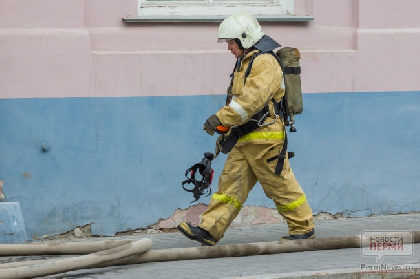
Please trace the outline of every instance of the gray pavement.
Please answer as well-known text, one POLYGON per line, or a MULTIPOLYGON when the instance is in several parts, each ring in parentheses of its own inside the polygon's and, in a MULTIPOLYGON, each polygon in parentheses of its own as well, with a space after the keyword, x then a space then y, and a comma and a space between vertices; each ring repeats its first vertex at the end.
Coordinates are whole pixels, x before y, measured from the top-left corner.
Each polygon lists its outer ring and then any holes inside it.
MULTIPOLYGON (((420 244, 414 244, 412 255, 387 255, 378 262, 375 256, 364 256, 360 248, 314 251, 240 257, 233 257, 210 259, 173 261, 169 262, 156 262, 132 265, 80 270, 56 275, 47 276, 42 278, 96 278, 105 279, 116 278, 120 279, 127 278, 204 278, 253 278, 257 279, 294 278, 379 278, 383 279, 398 278, 420 278, 420 244), (388 273, 382 273, 388 269, 388 273)), ((420 214, 403 214, 399 215, 377 216, 359 218, 324 220, 316 220, 316 238, 360 235, 363 231, 378 230, 385 230, 408 231, 420 230, 420 214)), ((287 227, 285 223, 275 225, 263 225, 234 228, 230 228, 218 245, 222 245, 278 241, 281 235, 287 235, 287 227)), ((199 243, 187 239, 180 232, 144 234, 106 238, 99 239, 137 239, 146 237, 153 240, 153 249, 200 247, 199 243)), ((0 258, 3 262, 6 258, 0 258)))

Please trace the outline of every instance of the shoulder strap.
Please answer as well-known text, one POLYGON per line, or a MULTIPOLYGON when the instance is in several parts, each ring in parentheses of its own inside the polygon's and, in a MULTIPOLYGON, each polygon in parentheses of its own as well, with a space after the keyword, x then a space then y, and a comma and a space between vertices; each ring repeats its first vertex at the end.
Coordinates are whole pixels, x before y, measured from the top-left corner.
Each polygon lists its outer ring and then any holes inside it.
POLYGON ((246 83, 246 79, 249 75, 251 71, 253 62, 256 57, 262 54, 267 53, 265 52, 259 51, 255 53, 252 56, 247 68, 245 72, 244 79, 244 84, 246 83))
POLYGON ((284 75, 284 67, 282 62, 278 56, 272 51, 260 51, 255 53, 254 53, 249 64, 245 73, 244 80, 244 85, 246 81, 246 79, 249 75, 252 68, 252 66, 254 59, 258 56, 262 54, 266 54, 266 53, 270 54, 274 57, 275 57, 281 68, 283 72, 284 75))
POLYGON ((243 58, 240 58, 236 60, 235 65, 231 74, 230 73, 231 83, 230 83, 232 86, 233 82, 234 72, 238 70, 240 66, 242 59, 243 58))

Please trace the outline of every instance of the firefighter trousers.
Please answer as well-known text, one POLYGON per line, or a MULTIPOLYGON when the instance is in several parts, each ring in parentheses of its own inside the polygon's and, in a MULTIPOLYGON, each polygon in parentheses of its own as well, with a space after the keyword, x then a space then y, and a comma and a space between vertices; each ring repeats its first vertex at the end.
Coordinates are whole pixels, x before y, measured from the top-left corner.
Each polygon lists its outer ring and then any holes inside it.
POLYGON ((271 158, 279 154, 283 144, 253 144, 249 143, 241 146, 235 146, 228 155, 222 173, 219 178, 218 190, 212 196, 207 209, 201 217, 200 227, 208 231, 217 241, 220 240, 231 223, 238 214, 249 193, 258 181, 261 185, 267 197, 273 200, 278 212, 285 220, 288 226, 290 235, 301 235, 306 233, 314 228, 313 215, 305 195, 302 189, 296 179, 292 171, 288 158, 285 159, 283 169, 280 175, 274 174, 277 160, 267 162, 267 159, 271 158))

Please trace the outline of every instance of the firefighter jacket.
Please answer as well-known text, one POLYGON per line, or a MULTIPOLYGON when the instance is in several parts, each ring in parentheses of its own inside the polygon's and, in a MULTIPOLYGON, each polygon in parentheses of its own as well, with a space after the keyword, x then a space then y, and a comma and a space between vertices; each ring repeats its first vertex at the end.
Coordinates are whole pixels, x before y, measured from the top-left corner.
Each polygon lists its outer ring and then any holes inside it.
MULTIPOLYGON (((273 99, 278 104, 285 93, 284 85, 282 81, 283 75, 280 65, 274 56, 268 53, 259 55, 254 59, 250 73, 245 80, 245 73, 251 60, 252 55, 259 51, 256 49, 246 54, 239 63, 233 74, 232 83, 232 91, 233 97, 231 102, 219 110, 216 114, 221 123, 225 126, 236 126, 241 125, 247 122, 267 105, 270 113, 263 124, 273 122, 276 118, 273 99)), ((269 125, 260 127, 252 132, 241 137, 236 145, 239 146, 249 143, 271 143, 276 144, 284 142, 285 134, 284 123, 282 117, 277 116, 277 121, 269 125)))

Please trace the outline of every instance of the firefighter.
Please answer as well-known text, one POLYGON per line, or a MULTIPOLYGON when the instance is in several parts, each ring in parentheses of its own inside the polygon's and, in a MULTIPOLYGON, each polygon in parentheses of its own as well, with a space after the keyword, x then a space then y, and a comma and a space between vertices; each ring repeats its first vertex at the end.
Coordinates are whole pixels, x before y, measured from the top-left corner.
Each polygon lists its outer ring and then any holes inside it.
POLYGON ((220 135, 216 143, 216 154, 220 151, 228 154, 223 170, 219 178, 218 189, 212 196, 207 209, 202 215, 200 223, 197 227, 185 222, 178 225, 178 229, 189 238, 200 242, 204 245, 213 246, 221 239, 231 223, 238 214, 247 198, 249 193, 258 181, 262 187, 267 197, 273 200, 278 212, 287 222, 289 235, 280 239, 306 239, 315 237, 313 215, 305 194, 296 179, 290 166, 289 159, 283 148, 287 143, 286 131, 283 118, 279 116, 277 105, 285 93, 282 70, 276 58, 267 52, 281 46, 264 33, 258 22, 252 14, 245 12, 239 12, 225 19, 219 26, 218 42, 227 42, 228 49, 237 59, 229 91, 232 96, 232 100, 205 121, 204 130, 210 135, 214 135, 218 125, 228 126, 232 128, 251 123, 257 123, 256 129, 248 133, 239 134, 238 138, 231 150, 223 150, 223 140, 227 135, 220 135), (275 172, 279 165, 281 170, 275 172), (286 154, 283 159, 281 154, 286 154), (252 67, 248 69, 250 62, 252 67))

